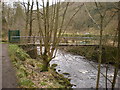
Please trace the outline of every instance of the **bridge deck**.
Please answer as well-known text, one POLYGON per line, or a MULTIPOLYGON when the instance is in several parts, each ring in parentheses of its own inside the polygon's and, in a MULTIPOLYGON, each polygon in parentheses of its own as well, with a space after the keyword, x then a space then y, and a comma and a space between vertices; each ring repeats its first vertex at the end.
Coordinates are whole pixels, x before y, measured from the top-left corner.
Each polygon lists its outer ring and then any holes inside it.
MULTIPOLYGON (((91 44, 81 44, 69 43, 61 43, 57 46, 99 46, 96 44, 97 45, 91 44)), ((17 44, 20 45, 29 45, 40 46, 40 44, 38 43, 29 43, 27 44, 17 44)), ((44 44, 41 45, 44 46, 44 44)), ((51 46, 52 46, 52 45, 51 44, 51 46)))

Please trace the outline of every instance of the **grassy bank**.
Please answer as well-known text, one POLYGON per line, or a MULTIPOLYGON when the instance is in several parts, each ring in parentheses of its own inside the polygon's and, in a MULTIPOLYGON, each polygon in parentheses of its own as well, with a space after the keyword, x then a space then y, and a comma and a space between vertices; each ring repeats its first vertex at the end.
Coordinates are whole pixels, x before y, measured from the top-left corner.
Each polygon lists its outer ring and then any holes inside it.
MULTIPOLYGON (((70 53, 83 56, 89 60, 91 60, 97 62, 98 62, 98 53, 99 49, 98 46, 81 46, 77 47, 69 47, 65 48, 65 51, 70 52, 70 53)), ((102 54, 102 63, 112 63, 112 65, 115 61, 115 60, 117 53, 117 48, 116 47, 104 46, 103 45, 102 54)))
POLYGON ((51 69, 47 72, 40 72, 42 65, 41 60, 31 59, 29 55, 22 49, 16 45, 10 44, 9 47, 9 54, 12 61, 13 65, 14 66, 16 70, 16 74, 18 81, 19 87, 22 88, 62 88, 69 87, 71 86, 69 81, 67 80, 69 79, 64 78, 63 75, 61 75, 57 73, 53 70, 51 69))

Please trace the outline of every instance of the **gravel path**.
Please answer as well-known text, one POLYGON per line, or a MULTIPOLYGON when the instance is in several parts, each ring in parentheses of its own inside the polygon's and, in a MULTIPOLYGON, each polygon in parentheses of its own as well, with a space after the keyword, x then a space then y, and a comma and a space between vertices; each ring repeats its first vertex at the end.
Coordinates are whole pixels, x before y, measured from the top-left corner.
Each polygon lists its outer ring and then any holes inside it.
POLYGON ((15 73, 15 70, 14 70, 11 62, 8 54, 8 45, 6 44, 2 44, 2 88, 17 88, 17 81, 15 73))

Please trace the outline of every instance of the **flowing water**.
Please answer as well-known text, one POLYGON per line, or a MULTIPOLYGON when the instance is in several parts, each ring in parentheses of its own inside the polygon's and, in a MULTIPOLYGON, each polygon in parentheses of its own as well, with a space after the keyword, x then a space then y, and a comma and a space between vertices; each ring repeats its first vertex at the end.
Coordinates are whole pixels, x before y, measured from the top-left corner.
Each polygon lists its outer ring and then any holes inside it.
MULTIPOLYGON (((67 53, 62 50, 58 50, 56 56, 50 63, 50 65, 55 64, 57 64, 56 71, 59 73, 64 75, 64 77, 71 79, 71 84, 74 84, 73 88, 95 88, 96 84, 97 73, 97 69, 96 71, 98 65, 97 64, 97 63, 90 61, 85 59, 85 57, 77 55, 73 55, 69 53, 67 53)), ((100 86, 101 88, 105 88, 106 87, 105 82, 105 78, 102 74, 106 75, 105 74, 106 71, 105 66, 107 65, 103 64, 101 66, 101 74, 102 72, 100 79, 100 86)), ((110 80, 112 81, 114 69, 110 64, 109 66, 108 73, 107 77, 108 75, 109 80, 107 80, 107 85, 110 89, 111 85, 110 80)), ((116 87, 118 87, 118 79, 117 82, 116 87)), ((38 51, 39 53, 39 49, 38 47, 38 51)))

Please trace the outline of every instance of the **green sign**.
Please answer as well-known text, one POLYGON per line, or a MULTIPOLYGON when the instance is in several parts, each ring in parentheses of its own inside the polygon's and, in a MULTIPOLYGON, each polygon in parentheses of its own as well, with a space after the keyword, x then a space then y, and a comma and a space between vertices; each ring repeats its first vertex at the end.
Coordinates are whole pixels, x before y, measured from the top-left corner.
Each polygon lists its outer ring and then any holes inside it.
POLYGON ((9 30, 8 32, 9 42, 19 42, 20 40, 20 30, 9 30))

